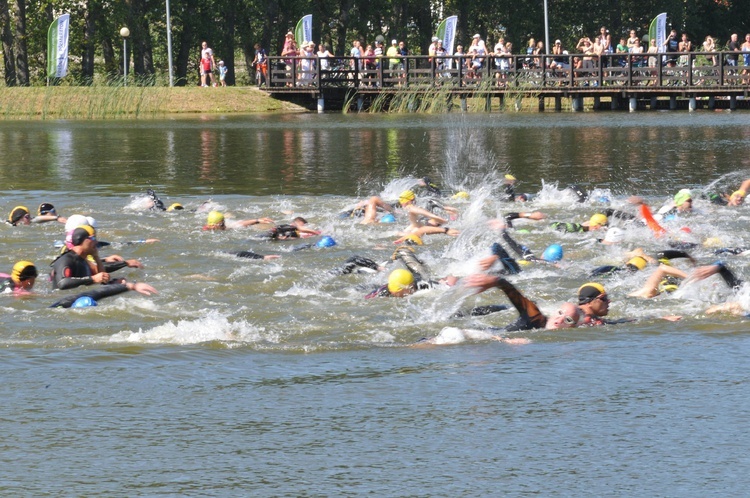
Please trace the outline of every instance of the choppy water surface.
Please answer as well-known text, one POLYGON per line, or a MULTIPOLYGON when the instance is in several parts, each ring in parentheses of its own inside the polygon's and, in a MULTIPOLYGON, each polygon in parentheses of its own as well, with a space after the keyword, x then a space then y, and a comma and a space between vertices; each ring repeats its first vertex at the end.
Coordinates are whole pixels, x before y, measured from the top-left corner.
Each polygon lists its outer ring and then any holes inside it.
MULTIPOLYGON (((707 306, 733 298, 750 309, 748 291, 733 296, 716 277, 647 302, 626 296, 645 282, 645 272, 601 279, 612 298, 611 317, 639 317, 638 323, 574 331, 514 333, 497 342, 485 328, 512 322, 513 310, 478 318, 452 318, 456 310, 505 301, 497 290, 474 297, 460 287, 422 292, 407 299, 363 299, 363 295, 386 280, 388 274, 336 276, 329 272, 354 253, 387 262, 404 217, 396 225, 364 226, 337 213, 373 193, 390 200, 427 174, 449 191, 467 190, 471 199, 454 202, 462 214, 450 225, 463 231, 459 238, 432 236, 417 250, 435 276, 471 274, 497 237, 486 221, 510 211, 542 210, 551 220, 583 222, 605 205, 628 210, 627 196, 639 193, 656 208, 684 186, 699 192, 735 190, 750 174, 747 153, 750 118, 742 113, 659 113, 567 115, 550 114, 413 117, 315 115, 113 123, 0 123, 2 211, 52 201, 61 214, 90 214, 99 220, 99 238, 116 244, 102 252, 140 259, 147 267, 118 273, 158 287, 158 296, 121 295, 84 310, 48 309, 62 294, 40 278, 35 296, 0 296, 0 343, 3 347, 0 417, 4 427, 0 490, 9 495, 356 495, 474 496, 503 494, 742 495, 747 487, 748 348, 747 318, 703 314, 707 306), (254 228, 218 233, 202 232, 207 206, 240 219, 267 216, 284 223, 299 214, 339 243, 335 247, 294 251, 299 242, 261 242, 254 228), (499 201, 500 181, 507 171, 520 178, 519 191, 537 194, 533 203, 521 206, 499 201), (163 214, 145 210, 143 192, 154 187, 166 204, 181 202, 187 210, 163 214), (283 256, 273 261, 240 260, 227 253, 246 249, 283 256), (565 187, 574 182, 593 192, 590 201, 580 205, 565 187), (410 347, 420 338, 437 336, 446 345, 427 348, 410 347), (117 243, 153 237, 159 243, 127 245, 117 243), (676 324, 656 318, 669 313, 684 316, 676 324)), ((602 247, 595 234, 559 234, 543 223, 526 223, 513 236, 539 254, 550 242, 559 242, 567 253, 562 268, 530 266, 512 280, 547 312, 573 296, 595 266, 621 263, 624 250, 642 246, 650 254, 666 248, 667 239, 655 239, 645 226, 628 227, 624 247, 602 247)), ((748 208, 717 207, 696 198, 697 213, 665 222, 672 239, 747 246, 748 208)), ((15 261, 29 258, 43 270, 55 256, 54 242, 64 237, 59 223, 15 228, 3 225, 0 271, 9 271, 15 261)), ((724 260, 743 278, 750 277, 746 259, 735 255, 724 260)), ((701 264, 716 261, 712 246, 692 252, 701 264)))

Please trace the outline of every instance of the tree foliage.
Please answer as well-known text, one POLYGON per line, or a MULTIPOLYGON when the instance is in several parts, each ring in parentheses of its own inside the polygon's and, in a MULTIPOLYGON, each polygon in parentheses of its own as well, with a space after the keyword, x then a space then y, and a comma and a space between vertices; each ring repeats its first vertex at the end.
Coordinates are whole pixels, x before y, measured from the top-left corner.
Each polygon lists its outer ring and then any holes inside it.
MULTIPOLYGON (((515 52, 523 51, 529 38, 544 40, 544 0, 383 0, 379 2, 352 0, 183 0, 170 3, 171 14, 174 74, 177 85, 198 84, 199 43, 205 39, 228 68, 228 82, 232 85, 238 72, 249 74, 256 42, 273 54, 280 53, 285 33, 293 28, 302 14, 313 14, 313 39, 329 46, 335 54, 346 54, 354 38, 370 43, 379 35, 405 41, 413 54, 425 53, 440 18, 455 14, 459 17, 458 40, 466 45, 473 33, 480 33, 491 47, 500 35, 513 43, 515 52)), ((120 27, 127 26, 130 31, 127 54, 130 71, 137 84, 166 84, 168 65, 165 0, 80 0, 0 0, 0 47, 3 53, 3 75, 6 86, 42 84, 46 81, 46 44, 48 27, 55 17, 66 12, 71 14, 69 75, 60 84, 119 83, 123 78, 123 41, 119 34, 120 27)), ((548 0, 550 40, 559 39, 571 50, 582 35, 595 36, 602 25, 610 30, 614 43, 631 29, 646 35, 650 21, 661 12, 667 12, 671 27, 688 33, 697 47, 706 35, 712 35, 724 46, 731 33, 739 33, 741 40, 750 29, 750 3, 733 0, 608 0, 586 3, 570 0, 548 0)))

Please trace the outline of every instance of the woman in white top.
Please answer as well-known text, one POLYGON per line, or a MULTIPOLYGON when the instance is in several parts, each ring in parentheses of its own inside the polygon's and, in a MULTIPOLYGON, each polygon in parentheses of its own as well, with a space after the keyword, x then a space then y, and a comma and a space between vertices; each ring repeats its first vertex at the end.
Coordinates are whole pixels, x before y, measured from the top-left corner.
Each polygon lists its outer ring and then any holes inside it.
POLYGON ((319 59, 320 65, 321 70, 325 71, 330 69, 330 63, 329 58, 333 57, 328 48, 328 47, 323 44, 319 44, 318 49, 317 55, 319 59))

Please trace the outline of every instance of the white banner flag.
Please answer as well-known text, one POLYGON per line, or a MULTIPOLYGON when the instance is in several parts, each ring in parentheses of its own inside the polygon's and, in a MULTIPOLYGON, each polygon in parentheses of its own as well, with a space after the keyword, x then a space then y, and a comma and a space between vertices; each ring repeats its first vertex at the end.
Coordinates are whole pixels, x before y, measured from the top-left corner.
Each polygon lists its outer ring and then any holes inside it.
POLYGON ((67 75, 68 63, 69 18, 69 14, 64 14, 51 23, 48 32, 48 64, 47 68, 48 78, 62 78, 67 75))

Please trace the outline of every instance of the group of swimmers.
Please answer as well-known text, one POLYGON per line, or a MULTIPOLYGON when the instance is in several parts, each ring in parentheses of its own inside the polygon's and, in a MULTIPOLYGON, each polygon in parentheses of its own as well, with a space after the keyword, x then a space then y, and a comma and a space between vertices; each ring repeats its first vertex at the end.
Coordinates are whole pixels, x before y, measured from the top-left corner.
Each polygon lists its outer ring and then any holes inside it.
MULTIPOLYGON (((647 298, 676 290, 681 282, 704 279, 717 274, 734 290, 744 283, 721 261, 686 272, 673 266, 672 260, 683 258, 694 263, 688 251, 699 245, 677 240, 666 241, 670 247, 651 256, 639 248, 628 252, 623 264, 594 268, 590 275, 598 281, 582 282, 573 302, 564 302, 550 317, 510 281, 528 265, 558 266, 564 255, 561 244, 550 244, 539 256, 512 236, 515 221, 548 222, 551 229, 568 233, 601 232, 600 243, 610 245, 623 244, 625 228, 630 223, 644 223, 658 236, 665 231, 659 223, 692 210, 693 192, 683 188, 663 207, 653 214, 640 197, 628 199, 631 209, 599 209, 585 222, 547 221, 547 215, 539 211, 513 211, 489 222, 489 227, 497 231, 500 239, 490 246, 490 255, 480 258, 477 265, 482 272, 459 278, 450 275, 433 280, 418 254, 425 238, 437 235, 456 237, 461 232, 449 225, 460 217, 460 211, 449 200, 463 201, 470 197, 467 192, 458 192, 449 197, 430 178, 422 178, 391 203, 375 195, 345 210, 340 216, 356 218, 363 225, 395 223, 398 216, 404 216, 409 222, 394 241, 398 246, 388 264, 380 264, 362 255, 354 255, 333 271, 341 274, 390 271, 385 283, 366 293, 366 297, 406 297, 420 290, 460 285, 480 293, 495 288, 501 290, 518 313, 518 319, 502 330, 509 331, 544 328, 551 329, 604 325, 633 320, 608 320, 610 297, 600 279, 621 272, 637 272, 656 267, 642 288, 629 295, 647 298)), ((97 239, 96 220, 82 215, 59 216, 52 203, 39 204, 35 217, 25 206, 17 206, 11 210, 6 223, 15 226, 37 223, 55 222, 65 224, 65 239, 60 254, 51 264, 50 279, 53 289, 65 290, 87 288, 85 292, 67 295, 54 303, 51 307, 74 308, 96 305, 100 299, 130 291, 146 295, 157 294, 156 289, 147 283, 113 278, 112 273, 123 268, 141 268, 141 262, 116 255, 101 257, 98 250, 108 244, 97 239)), ((281 240, 319 237, 316 247, 328 247, 337 244, 332 238, 311 227, 303 217, 297 217, 285 224, 278 224, 271 218, 229 219, 220 211, 211 210, 207 215, 203 231, 219 231, 249 227, 261 228, 258 239, 281 240)), ((31 293, 39 274, 36 264, 24 259, 15 264, 10 273, 0 278, 0 292, 31 293)), ((750 181, 746 181, 733 193, 707 196, 709 202, 728 206, 742 206, 750 181)), ((515 193, 516 177, 506 174, 500 200, 522 205, 534 197, 530 194, 515 193)), ((167 207, 150 189, 147 194, 150 209, 157 211, 177 211, 185 209, 178 202, 167 207)), ((231 253, 238 257, 265 260, 280 258, 278 254, 263 255, 248 250, 231 253)), ((502 311, 508 306, 483 306, 472 310, 472 316, 502 311)), ((712 310, 744 313, 742 307, 733 302, 712 310)), ((580 202, 588 201, 588 194, 576 185, 569 187, 580 202)), ((739 254, 742 248, 721 248, 722 253, 739 254)), ((303 244, 296 249, 310 248, 313 244, 303 244)), ((668 316, 662 318, 673 320, 680 317, 668 316)))

